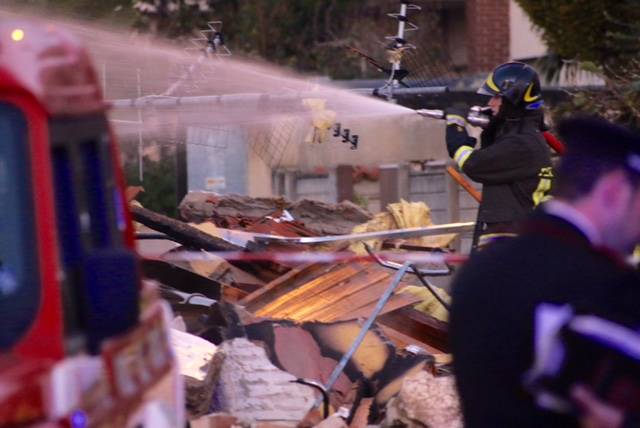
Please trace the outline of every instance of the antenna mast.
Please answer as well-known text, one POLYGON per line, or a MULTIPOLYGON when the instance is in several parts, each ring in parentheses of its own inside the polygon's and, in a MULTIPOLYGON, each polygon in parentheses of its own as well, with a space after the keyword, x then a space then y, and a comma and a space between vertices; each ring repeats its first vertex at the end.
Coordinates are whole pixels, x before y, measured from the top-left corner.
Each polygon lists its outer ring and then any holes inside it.
POLYGON ((391 69, 389 77, 382 89, 388 89, 388 94, 387 99, 394 102, 393 95, 393 90, 399 87, 403 78, 409 73, 401 67, 402 57, 407 50, 416 48, 415 45, 408 43, 404 36, 407 32, 419 30, 418 26, 409 21, 407 13, 410 11, 418 11, 422 9, 419 5, 412 4, 407 0, 401 0, 400 13, 389 13, 388 16, 398 21, 398 30, 396 35, 392 36, 386 36, 385 39, 391 41, 387 46, 388 59, 391 64, 391 69))

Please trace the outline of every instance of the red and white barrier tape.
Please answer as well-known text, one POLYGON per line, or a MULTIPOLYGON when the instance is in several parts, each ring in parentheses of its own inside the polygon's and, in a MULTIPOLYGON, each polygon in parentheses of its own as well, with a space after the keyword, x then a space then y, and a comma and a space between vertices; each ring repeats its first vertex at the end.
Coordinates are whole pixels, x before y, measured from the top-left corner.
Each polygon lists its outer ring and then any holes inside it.
POLYGON ((247 262, 257 262, 268 261, 285 264, 306 263, 327 263, 367 261, 374 261, 380 260, 401 263, 409 262, 417 264, 440 264, 459 265, 467 261, 468 256, 459 254, 414 252, 401 253, 393 252, 378 252, 374 255, 360 255, 350 252, 313 252, 309 251, 293 252, 278 252, 274 251, 252 252, 233 251, 229 252, 208 252, 202 251, 191 252, 186 251, 182 252, 175 252, 153 255, 145 254, 144 257, 166 261, 209 261, 217 259, 223 259, 228 261, 247 262))

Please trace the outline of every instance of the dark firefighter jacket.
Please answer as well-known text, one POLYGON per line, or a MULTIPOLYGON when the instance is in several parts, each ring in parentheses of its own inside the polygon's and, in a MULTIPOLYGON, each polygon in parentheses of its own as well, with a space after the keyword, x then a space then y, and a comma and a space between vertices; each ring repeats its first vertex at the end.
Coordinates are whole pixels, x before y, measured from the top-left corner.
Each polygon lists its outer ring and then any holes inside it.
POLYGON ((633 327, 640 326, 640 276, 608 253, 594 248, 580 231, 568 222, 536 209, 530 218, 526 220, 521 234, 511 239, 497 242, 474 255, 461 269, 452 284, 452 307, 450 317, 450 338, 457 384, 466 428, 578 427, 577 420, 541 410, 535 404, 523 385, 524 375, 533 363, 534 328, 534 310, 539 303, 571 304, 580 313, 590 313, 633 327))
POLYGON ((537 113, 520 119, 506 119, 496 127, 495 131, 487 130, 483 132, 480 149, 473 149, 476 140, 469 137, 465 129, 456 125, 447 126, 446 138, 448 146, 457 148, 452 154, 462 171, 473 180, 483 184, 482 201, 479 208, 478 221, 484 223, 515 223, 523 220, 533 207, 544 200, 551 188, 552 171, 549 149, 540 130, 541 116, 537 113))

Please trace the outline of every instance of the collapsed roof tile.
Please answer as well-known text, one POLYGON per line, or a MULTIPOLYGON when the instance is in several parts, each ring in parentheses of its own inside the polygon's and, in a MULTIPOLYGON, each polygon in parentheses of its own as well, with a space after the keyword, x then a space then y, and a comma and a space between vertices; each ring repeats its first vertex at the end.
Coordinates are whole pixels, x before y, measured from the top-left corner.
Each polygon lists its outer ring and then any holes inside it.
MULTIPOLYGON (((292 215, 297 228, 303 227, 310 232, 321 235, 327 234, 332 235, 349 233, 356 225, 366 222, 371 219, 371 214, 367 211, 349 201, 344 201, 338 204, 332 204, 319 201, 304 199, 294 203, 281 197, 267 198, 253 198, 237 194, 217 195, 208 193, 190 192, 182 201, 179 208, 181 217, 187 221, 196 222, 213 221, 218 227, 229 228, 249 228, 259 220, 269 217, 278 216, 285 209, 292 215)), ((299 234, 293 236, 308 236, 299 234)))

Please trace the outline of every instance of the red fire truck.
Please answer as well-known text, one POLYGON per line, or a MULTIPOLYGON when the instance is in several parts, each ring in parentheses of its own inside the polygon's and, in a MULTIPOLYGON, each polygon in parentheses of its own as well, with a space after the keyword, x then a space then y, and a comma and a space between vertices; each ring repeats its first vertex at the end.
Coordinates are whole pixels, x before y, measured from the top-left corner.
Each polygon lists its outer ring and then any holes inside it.
POLYGON ((169 309, 159 298, 154 287, 140 280, 130 218, 124 198, 124 185, 117 146, 108 123, 105 106, 93 66, 85 49, 65 31, 45 24, 0 21, 0 271, 0 426, 75 427, 184 426, 182 387, 168 337, 169 309))

